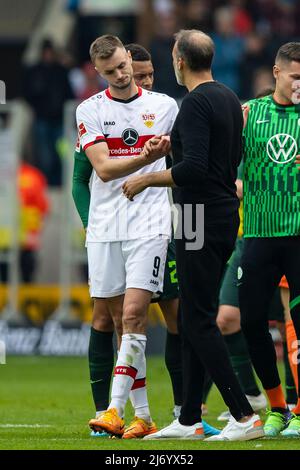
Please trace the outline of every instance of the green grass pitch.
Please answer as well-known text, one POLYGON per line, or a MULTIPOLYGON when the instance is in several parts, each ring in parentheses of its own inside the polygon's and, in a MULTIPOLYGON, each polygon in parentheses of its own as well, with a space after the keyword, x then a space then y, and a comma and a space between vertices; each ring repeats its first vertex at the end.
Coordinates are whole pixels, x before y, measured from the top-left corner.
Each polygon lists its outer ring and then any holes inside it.
MULTIPOLYGON (((218 443, 198 441, 144 441, 140 440, 124 441, 90 437, 87 422, 94 414, 88 377, 87 359, 83 358, 27 357, 7 357, 7 365, 0 365, 1 384, 0 389, 0 449, 42 449, 111 450, 179 450, 244 449, 253 450, 286 449, 300 449, 300 439, 264 439, 247 442, 218 443)), ((170 383, 162 357, 149 357, 148 362, 148 394, 153 418, 160 428, 172 421, 172 399, 170 383)), ((213 389, 208 402, 209 414, 205 419, 212 425, 219 426, 216 417, 225 407, 217 391, 213 389)), ((127 419, 131 418, 132 414, 128 406, 127 419)))

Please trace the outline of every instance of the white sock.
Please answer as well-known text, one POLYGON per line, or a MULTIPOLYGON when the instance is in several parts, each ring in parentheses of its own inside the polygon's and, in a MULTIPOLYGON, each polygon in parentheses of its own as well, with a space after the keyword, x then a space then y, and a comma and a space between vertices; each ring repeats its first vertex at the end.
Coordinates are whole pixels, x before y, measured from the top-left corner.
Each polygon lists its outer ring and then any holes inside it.
POLYGON ((132 334, 122 335, 122 340, 117 362, 115 367, 113 380, 112 384, 111 401, 108 409, 113 408, 117 409, 119 416, 123 416, 127 400, 132 386, 136 377, 139 365, 144 354, 146 339, 146 335, 132 334))
MULTIPOLYGON (((131 390, 130 395, 130 399, 133 407, 135 411, 135 416, 143 419, 147 422, 151 423, 152 422, 150 414, 146 385, 146 358, 144 353, 141 358, 137 373, 136 378, 131 390)), ((145 351, 145 346, 143 350, 145 351)), ((145 345, 146 347, 146 340, 145 345)))

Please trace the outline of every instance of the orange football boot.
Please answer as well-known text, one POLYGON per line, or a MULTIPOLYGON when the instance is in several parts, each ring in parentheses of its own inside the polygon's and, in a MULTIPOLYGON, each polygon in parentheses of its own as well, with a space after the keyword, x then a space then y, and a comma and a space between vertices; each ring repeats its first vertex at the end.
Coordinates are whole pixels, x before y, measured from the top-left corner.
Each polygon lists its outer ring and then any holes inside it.
POLYGON ((124 428, 125 424, 124 420, 119 416, 116 408, 112 408, 102 413, 96 418, 90 420, 89 425, 94 431, 104 431, 108 433, 113 435, 122 436, 124 432, 124 428))
POLYGON ((127 428, 125 428, 122 438, 125 439, 142 438, 147 435, 152 434, 158 431, 158 430, 154 422, 149 423, 147 422, 143 419, 138 417, 134 417, 134 418, 130 424, 127 428))

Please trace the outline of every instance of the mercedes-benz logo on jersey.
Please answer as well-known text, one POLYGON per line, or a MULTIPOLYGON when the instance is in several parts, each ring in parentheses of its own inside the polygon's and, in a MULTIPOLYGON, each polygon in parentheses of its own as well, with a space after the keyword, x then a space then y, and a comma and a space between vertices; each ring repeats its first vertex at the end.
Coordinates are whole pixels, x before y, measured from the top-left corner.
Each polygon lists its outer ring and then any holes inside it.
POLYGON ((124 130, 122 134, 122 138, 124 143, 129 146, 133 146, 138 142, 139 136, 139 135, 136 130, 131 128, 128 128, 124 130))
POLYGON ((281 133, 273 136, 268 140, 266 148, 269 158, 273 161, 278 164, 285 164, 289 162, 296 156, 297 152, 297 144, 295 139, 290 134, 281 133))

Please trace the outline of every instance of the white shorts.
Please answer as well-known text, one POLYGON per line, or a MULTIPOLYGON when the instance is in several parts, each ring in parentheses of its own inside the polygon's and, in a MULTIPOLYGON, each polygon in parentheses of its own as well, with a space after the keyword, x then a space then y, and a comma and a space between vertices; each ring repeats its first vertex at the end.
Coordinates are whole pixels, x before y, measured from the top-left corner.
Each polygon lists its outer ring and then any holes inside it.
POLYGON ((87 247, 89 274, 89 279, 90 293, 91 297, 106 298, 117 296, 125 293, 125 290, 129 288, 138 288, 154 292, 162 291, 165 265, 168 243, 168 239, 164 238, 153 238, 111 242, 88 242, 87 247))

